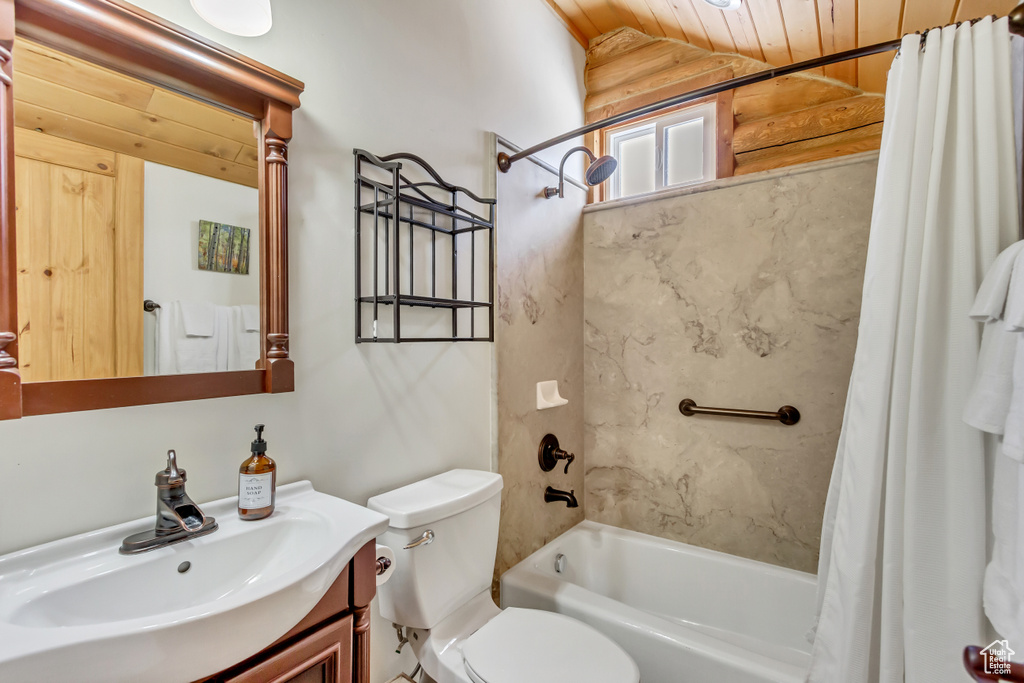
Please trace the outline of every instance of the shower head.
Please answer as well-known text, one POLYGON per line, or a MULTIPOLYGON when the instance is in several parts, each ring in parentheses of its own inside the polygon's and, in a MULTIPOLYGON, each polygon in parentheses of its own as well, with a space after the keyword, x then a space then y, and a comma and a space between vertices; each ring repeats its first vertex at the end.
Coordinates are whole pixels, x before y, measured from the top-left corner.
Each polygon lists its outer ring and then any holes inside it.
POLYGON ((617 167, 617 162, 613 157, 605 155, 595 160, 589 165, 585 174, 585 181, 588 186, 595 186, 601 184, 610 177, 617 167))
POLYGON ((575 152, 582 151, 588 156, 591 162, 586 171, 584 179, 587 185, 596 186, 608 179, 616 169, 617 161, 608 155, 597 158, 586 146, 579 146, 571 149, 563 156, 559 168, 559 182, 557 187, 552 186, 544 188, 543 193, 546 199, 556 196, 560 198, 564 197, 564 166, 568 157, 575 152))

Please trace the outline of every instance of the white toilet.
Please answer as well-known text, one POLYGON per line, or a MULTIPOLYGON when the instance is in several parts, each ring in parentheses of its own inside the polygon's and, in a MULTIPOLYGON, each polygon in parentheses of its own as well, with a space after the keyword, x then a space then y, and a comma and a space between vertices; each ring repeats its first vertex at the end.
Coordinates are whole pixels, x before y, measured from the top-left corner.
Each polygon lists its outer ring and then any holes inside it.
POLYGON ((390 528, 379 539, 396 553, 395 573, 379 590, 380 611, 384 618, 409 628, 407 635, 416 657, 428 675, 439 683, 564 683, 571 680, 592 683, 639 683, 638 666, 620 646, 588 625, 564 615, 539 610, 512 608, 500 610, 491 599, 490 590, 497 543, 502 477, 495 473, 471 470, 453 470, 371 498, 367 506, 390 517, 390 528))

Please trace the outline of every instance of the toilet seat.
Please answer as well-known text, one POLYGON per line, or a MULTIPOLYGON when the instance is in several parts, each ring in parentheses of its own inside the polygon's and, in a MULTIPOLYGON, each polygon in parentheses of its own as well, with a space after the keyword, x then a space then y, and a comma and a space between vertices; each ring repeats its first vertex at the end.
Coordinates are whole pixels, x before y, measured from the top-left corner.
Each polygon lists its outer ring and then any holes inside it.
POLYGON ((639 683, 639 671, 635 663, 618 644, 588 625, 565 615, 533 609, 506 608, 463 642, 461 649, 466 672, 474 683, 564 683, 568 681, 586 681, 590 683, 639 683))

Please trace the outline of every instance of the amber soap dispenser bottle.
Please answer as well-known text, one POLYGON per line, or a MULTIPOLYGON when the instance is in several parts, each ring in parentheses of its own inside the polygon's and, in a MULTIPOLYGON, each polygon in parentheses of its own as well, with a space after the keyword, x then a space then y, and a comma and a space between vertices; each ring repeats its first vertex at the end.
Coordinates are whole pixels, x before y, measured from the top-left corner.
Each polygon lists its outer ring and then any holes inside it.
POLYGON ((258 423, 255 427, 257 438, 251 443, 251 456, 240 466, 239 473, 238 516, 244 520, 258 520, 270 516, 274 510, 276 490, 276 463, 266 455, 267 443, 261 436, 265 426, 258 423))

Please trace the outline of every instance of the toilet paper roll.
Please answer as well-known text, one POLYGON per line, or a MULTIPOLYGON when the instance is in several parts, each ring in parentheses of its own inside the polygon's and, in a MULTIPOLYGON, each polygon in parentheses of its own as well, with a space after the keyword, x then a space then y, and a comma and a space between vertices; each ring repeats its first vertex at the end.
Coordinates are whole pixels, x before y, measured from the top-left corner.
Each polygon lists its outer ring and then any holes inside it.
POLYGON ((376 585, 380 586, 389 580, 395 570, 396 566, 395 554, 391 548, 377 543, 376 548, 377 568, 376 585))

